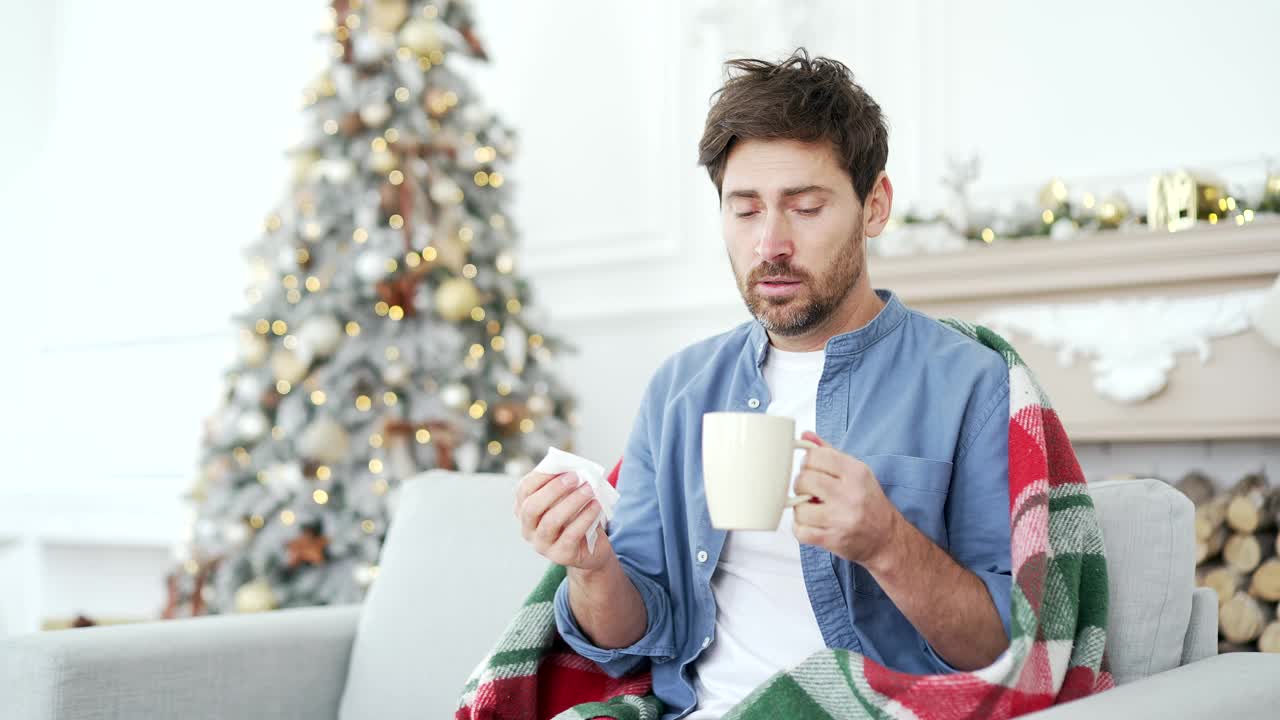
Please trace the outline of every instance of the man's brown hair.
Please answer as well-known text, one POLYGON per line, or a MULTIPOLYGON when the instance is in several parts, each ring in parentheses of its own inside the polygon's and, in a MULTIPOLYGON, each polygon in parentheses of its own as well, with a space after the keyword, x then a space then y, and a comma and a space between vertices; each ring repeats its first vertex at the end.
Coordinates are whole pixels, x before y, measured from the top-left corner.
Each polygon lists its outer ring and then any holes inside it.
POLYGON ((722 194, 722 186, 727 156, 737 141, 787 139, 806 142, 829 142, 838 164, 848 172, 859 201, 864 202, 880 172, 885 168, 888 151, 886 122, 877 103, 854 81, 850 69, 839 61, 824 57, 811 58, 803 46, 779 63, 747 58, 725 62, 726 83, 710 97, 712 103, 699 146, 699 164, 705 166, 718 194, 722 194))

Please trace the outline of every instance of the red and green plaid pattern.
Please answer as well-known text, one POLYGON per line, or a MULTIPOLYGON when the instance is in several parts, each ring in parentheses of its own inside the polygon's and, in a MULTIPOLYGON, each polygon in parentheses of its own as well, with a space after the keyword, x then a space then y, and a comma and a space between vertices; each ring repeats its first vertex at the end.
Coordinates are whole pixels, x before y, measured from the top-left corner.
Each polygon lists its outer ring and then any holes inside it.
MULTIPOLYGON (((1001 353, 1010 372, 1009 475, 1013 576, 1010 648, 993 665, 977 671, 940 675, 914 675, 891 670, 857 653, 832 648, 812 655, 799 665, 773 676, 730 712, 724 720, 763 720, 776 717, 833 718, 1006 719, 1113 688, 1105 651, 1108 604, 1108 578, 1101 532, 1082 472, 1059 419, 1028 368, 1007 341, 985 328, 947 319, 948 326, 1001 353)), ((662 705, 652 694, 647 671, 615 680, 567 648, 556 633, 551 599, 566 571, 553 566, 467 683, 456 720, 617 718, 623 720, 658 720, 662 705)))

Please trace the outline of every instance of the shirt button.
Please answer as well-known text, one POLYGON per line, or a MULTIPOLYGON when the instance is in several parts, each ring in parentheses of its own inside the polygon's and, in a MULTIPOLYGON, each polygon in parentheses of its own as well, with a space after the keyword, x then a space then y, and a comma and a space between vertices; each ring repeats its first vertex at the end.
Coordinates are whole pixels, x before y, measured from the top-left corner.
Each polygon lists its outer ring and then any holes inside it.
POLYGON ((711 644, 711 639, 708 635, 708 637, 705 637, 702 643, 702 648, 705 649, 711 644))
POLYGON ((758 398, 749 398, 747 405, 752 409, 756 409, 760 406, 760 402, 758 398))
POLYGON ((708 553, 704 550, 700 550, 697 554, 697 560, 699 563, 703 563, 707 562, 708 558, 708 553))

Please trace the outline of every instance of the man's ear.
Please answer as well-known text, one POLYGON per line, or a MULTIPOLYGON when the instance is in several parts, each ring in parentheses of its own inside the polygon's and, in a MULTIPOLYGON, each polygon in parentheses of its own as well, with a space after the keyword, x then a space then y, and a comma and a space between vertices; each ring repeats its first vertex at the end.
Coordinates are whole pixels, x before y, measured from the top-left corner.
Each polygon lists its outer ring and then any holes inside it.
POLYGON ((881 171, 878 176, 863 204, 864 236, 868 238, 876 237, 883 231, 889 220, 892 210, 893 188, 890 180, 885 172, 881 171))

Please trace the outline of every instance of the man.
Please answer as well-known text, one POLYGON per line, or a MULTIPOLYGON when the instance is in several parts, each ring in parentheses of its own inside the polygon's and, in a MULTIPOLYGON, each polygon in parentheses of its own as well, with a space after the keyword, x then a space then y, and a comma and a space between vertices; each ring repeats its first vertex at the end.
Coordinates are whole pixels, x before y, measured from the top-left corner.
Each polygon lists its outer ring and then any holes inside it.
POLYGON ((700 158, 720 196, 724 243, 742 295, 755 320, 678 352, 657 371, 646 392, 623 456, 618 486, 621 496, 609 537, 588 553, 583 536, 600 509, 574 477, 530 473, 518 486, 516 508, 524 536, 543 556, 569 569, 556 598, 556 624, 570 647, 616 676, 651 662, 654 691, 667 708, 666 718, 717 718, 772 675, 827 647, 853 650, 895 670, 928 675, 985 668, 1009 646, 1011 573, 1008 489, 1008 371, 1002 357, 904 305, 890 292, 872 289, 865 264, 865 238, 879 235, 889 219, 894 190, 886 174, 887 128, 879 108, 840 63, 800 51, 777 65, 759 60, 731 60, 729 78, 714 98, 700 145, 700 158), (786 516, 777 532, 723 532, 711 527, 703 491, 699 435, 704 412, 729 410, 793 416, 805 438, 822 446, 799 459, 792 492, 816 497, 786 516))

